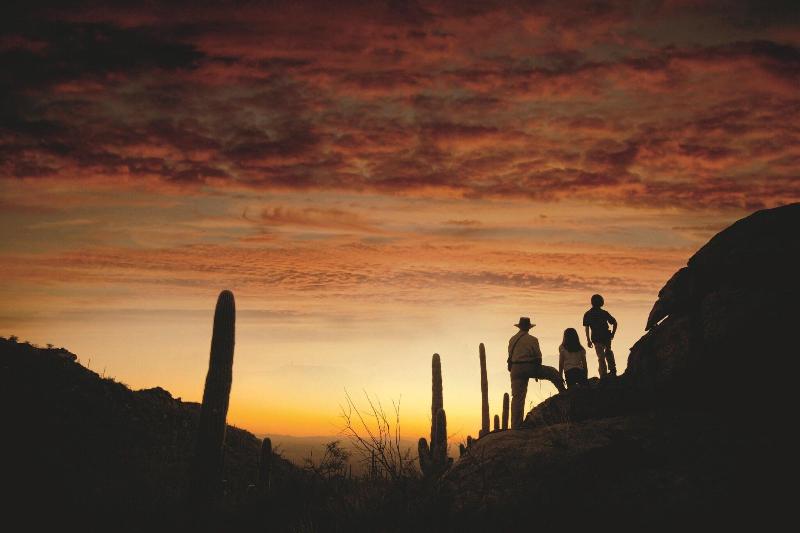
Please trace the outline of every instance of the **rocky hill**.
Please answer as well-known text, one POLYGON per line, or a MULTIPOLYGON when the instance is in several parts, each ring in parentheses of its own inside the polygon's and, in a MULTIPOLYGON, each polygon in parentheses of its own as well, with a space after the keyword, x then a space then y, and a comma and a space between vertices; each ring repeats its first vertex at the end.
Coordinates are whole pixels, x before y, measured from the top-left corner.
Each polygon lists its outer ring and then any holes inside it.
MULTIPOLYGON (((79 364, 73 354, 64 349, 44 349, 0 337, 0 416, 13 431, 6 434, 5 481, 12 486, 19 505, 46 505, 47 513, 29 516, 30 520, 67 516, 93 517, 99 521, 106 517, 118 525, 151 522, 142 515, 173 517, 181 503, 194 446, 200 404, 179 401, 162 388, 133 391, 123 384, 101 376, 79 364)), ((249 432, 228 425, 226 440, 226 489, 230 495, 243 494, 256 479, 260 442, 249 432)))
POLYGON ((799 353, 795 331, 800 290, 800 203, 757 212, 719 233, 697 252, 662 288, 650 314, 647 333, 631 348, 626 373, 615 380, 592 380, 588 387, 556 395, 527 413, 524 430, 493 433, 475 442, 443 480, 453 496, 453 514, 468 524, 490 524, 499 530, 525 530, 532 528, 612 525, 621 529, 738 525, 757 523, 762 527, 780 514, 782 493, 778 486, 790 461, 787 421, 792 419, 788 399, 791 384, 790 361, 799 353))

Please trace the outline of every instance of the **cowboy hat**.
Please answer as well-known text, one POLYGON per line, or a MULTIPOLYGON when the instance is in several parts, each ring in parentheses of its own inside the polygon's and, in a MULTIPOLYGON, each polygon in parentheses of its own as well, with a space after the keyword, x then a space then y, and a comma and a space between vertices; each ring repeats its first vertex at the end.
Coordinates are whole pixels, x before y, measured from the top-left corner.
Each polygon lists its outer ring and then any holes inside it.
POLYGON ((529 329, 536 325, 532 324, 529 317, 520 317, 518 323, 513 325, 521 329, 529 329))

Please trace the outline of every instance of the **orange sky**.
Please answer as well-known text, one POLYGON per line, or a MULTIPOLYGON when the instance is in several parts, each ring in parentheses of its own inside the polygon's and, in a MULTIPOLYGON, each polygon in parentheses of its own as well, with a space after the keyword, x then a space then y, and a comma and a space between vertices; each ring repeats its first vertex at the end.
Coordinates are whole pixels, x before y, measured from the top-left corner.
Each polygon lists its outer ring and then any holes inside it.
MULTIPOLYGON (((713 233, 752 210, 799 200, 800 33, 796 8, 788 4, 697 2, 637 3, 415 3, 275 3, 220 9, 202 1, 148 9, 115 2, 77 2, 68 12, 38 1, 0 16, 0 64, 6 74, 0 92, 0 334, 66 346, 94 369, 137 388, 159 385, 188 400, 198 400, 206 368, 215 297, 223 287, 235 292, 239 314, 230 421, 258 433, 333 434, 342 427, 337 415, 346 390, 401 401, 405 437, 423 436, 429 423, 430 355, 441 353, 449 430, 457 440, 476 433, 481 419, 477 343, 487 344, 492 411, 509 388, 504 349, 519 315, 533 315, 546 360, 553 365, 564 327, 578 327, 592 293, 601 292, 620 324, 616 353, 621 367, 664 281, 713 233)), ((554 391, 532 382, 529 400, 536 404, 554 391)))

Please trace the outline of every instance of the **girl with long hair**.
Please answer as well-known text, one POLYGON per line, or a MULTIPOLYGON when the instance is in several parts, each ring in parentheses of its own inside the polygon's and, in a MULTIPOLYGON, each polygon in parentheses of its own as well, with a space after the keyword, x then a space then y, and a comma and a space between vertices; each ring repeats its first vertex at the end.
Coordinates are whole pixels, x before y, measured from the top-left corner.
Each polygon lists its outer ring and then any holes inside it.
POLYGON ((563 341, 559 348, 559 373, 565 377, 568 388, 585 385, 587 384, 587 372, 586 351, 581 344, 577 331, 573 328, 567 328, 564 332, 563 341))

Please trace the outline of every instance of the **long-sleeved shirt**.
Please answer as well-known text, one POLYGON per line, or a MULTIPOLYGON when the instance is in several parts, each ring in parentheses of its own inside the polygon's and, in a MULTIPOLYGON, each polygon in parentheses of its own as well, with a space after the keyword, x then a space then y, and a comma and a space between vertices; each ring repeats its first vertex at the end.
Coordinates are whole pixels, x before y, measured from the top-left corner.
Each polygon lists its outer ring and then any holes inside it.
POLYGON ((540 348, 538 339, 522 330, 509 339, 509 360, 513 363, 531 362, 542 359, 542 354, 540 348))

